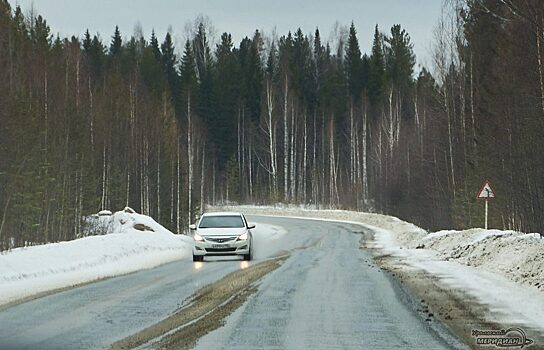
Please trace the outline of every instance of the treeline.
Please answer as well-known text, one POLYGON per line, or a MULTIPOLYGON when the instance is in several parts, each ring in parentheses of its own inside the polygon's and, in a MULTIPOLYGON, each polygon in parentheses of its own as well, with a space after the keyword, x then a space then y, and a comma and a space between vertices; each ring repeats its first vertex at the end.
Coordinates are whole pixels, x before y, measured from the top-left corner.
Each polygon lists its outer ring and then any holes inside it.
POLYGON ((268 204, 286 201, 319 207, 377 211, 395 215, 430 229, 482 226, 483 208, 474 196, 485 178, 491 180, 499 197, 491 204, 491 226, 543 232, 544 162, 541 155, 544 150, 544 74, 542 70, 543 8, 539 1, 448 0, 436 30, 432 66, 415 72, 415 59, 409 34, 398 24, 385 33, 375 28, 371 53, 361 53, 355 25, 323 43, 319 30, 307 35, 300 30, 278 37, 267 37, 258 31, 235 46, 229 33, 222 34, 214 48, 210 43, 210 25, 204 20, 197 20, 183 48, 175 49, 170 33, 161 42, 153 33, 148 42, 139 29, 126 41, 117 28, 107 42, 87 31, 82 38, 55 38, 41 16, 23 16, 20 7, 12 9, 6 0, 0 1, 0 248, 79 237, 85 227, 81 217, 102 209, 118 209, 127 205, 154 218, 174 231, 182 232, 207 203, 234 202, 268 204))

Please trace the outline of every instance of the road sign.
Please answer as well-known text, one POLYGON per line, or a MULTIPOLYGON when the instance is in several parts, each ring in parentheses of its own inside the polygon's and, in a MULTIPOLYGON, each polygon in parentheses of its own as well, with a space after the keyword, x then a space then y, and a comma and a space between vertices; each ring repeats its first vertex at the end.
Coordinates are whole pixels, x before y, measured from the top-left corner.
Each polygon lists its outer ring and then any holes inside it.
POLYGON ((495 198, 495 194, 492 188, 491 187, 490 182, 487 180, 486 180, 480 191, 478 193, 477 198, 480 199, 488 200, 493 199, 495 198))
POLYGON ((488 227, 488 204, 489 200, 493 199, 496 197, 494 192, 489 181, 487 179, 479 192, 478 191, 477 199, 481 199, 485 200, 485 228, 487 231, 488 227))

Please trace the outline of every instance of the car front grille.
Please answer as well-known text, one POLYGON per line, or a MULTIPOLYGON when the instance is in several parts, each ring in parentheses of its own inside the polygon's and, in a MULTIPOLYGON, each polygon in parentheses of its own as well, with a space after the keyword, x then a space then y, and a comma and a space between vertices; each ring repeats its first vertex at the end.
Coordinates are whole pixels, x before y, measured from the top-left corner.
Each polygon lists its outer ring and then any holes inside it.
POLYGON ((210 253, 217 253, 221 252, 222 253, 231 252, 235 252, 236 250, 236 248, 206 248, 206 251, 210 253))
POLYGON ((212 243, 226 243, 230 242, 235 241, 237 237, 236 236, 232 237, 211 237, 207 236, 209 237, 204 237, 205 240, 212 243))

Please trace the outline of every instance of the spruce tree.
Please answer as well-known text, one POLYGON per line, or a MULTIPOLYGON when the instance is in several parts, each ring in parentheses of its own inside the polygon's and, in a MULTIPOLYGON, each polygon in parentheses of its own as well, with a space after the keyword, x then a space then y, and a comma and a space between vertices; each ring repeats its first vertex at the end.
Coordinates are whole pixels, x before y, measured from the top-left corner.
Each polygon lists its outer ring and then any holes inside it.
POLYGON ((217 45, 216 54, 216 62, 213 86, 213 95, 214 111, 212 125, 209 124, 210 138, 215 144, 219 170, 224 170, 227 160, 235 153, 236 147, 236 133, 232 130, 236 130, 237 106, 240 97, 239 68, 236 52, 233 46, 231 34, 223 33, 221 37, 221 42, 217 45))
POLYGON ((350 27, 348 40, 346 45, 345 62, 346 75, 349 94, 353 101, 359 99, 363 88, 363 65, 361 57, 361 54, 355 28, 353 22, 350 27))
MULTIPOLYGON (((196 71, 195 60, 191 42, 187 39, 184 49, 184 53, 182 57, 180 66, 181 84, 181 90, 184 95, 190 94, 192 100, 195 100, 196 93, 198 86, 196 71)), ((193 102, 192 105, 194 106, 197 105, 193 102)))
POLYGON ((151 49, 153 54, 157 60, 157 61, 161 62, 162 58, 161 52, 159 46, 158 40, 155 34, 155 32, 153 28, 150 41, 150 45, 149 45, 151 49))
POLYGON ((262 69, 260 55, 260 51, 262 43, 261 40, 260 33, 256 30, 253 40, 246 37, 241 42, 238 54, 240 64, 241 82, 242 87, 241 94, 244 106, 247 108, 251 120, 255 123, 258 121, 260 112, 260 104, 261 98, 260 93, 262 86, 262 69))
POLYGON ((92 40, 88 29, 87 29, 84 35, 83 46, 84 51, 88 53, 90 50, 92 44, 92 40))
POLYGON ((120 51, 122 47, 122 40, 119 28, 116 25, 115 29, 110 46, 109 51, 111 57, 116 56, 120 51))
POLYGON ((210 48, 208 42, 205 24, 199 23, 197 32, 193 41, 193 52, 195 59, 195 63, 196 74, 199 84, 199 94, 200 98, 197 110, 199 117, 203 119, 208 126, 208 130, 215 128, 214 122, 215 114, 213 108, 213 97, 212 93, 213 87, 213 78, 212 74, 213 68, 213 61, 210 48))
POLYGON ((179 118, 183 109, 183 103, 180 97, 179 76, 176 69, 177 58, 175 52, 175 48, 171 36, 168 31, 163 42, 161 45, 161 49, 162 55, 161 55, 163 70, 166 77, 167 82, 171 92, 171 98, 175 108, 177 114, 179 118))
POLYGON ((379 102, 384 93, 385 77, 385 62, 382 44, 382 36, 379 30, 376 24, 374 38, 372 48, 372 54, 370 58, 370 62, 369 81, 369 95, 372 103, 375 105, 379 102))

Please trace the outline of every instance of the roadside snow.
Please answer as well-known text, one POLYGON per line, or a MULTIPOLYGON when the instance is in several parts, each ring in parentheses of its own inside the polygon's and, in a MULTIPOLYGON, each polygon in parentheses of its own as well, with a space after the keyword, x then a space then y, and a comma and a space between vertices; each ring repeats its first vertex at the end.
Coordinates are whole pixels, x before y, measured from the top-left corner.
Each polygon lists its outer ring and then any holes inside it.
POLYGON ((544 240, 539 238, 539 234, 528 234, 512 231, 472 229, 463 231, 450 231, 440 236, 441 231, 435 236, 428 235, 424 240, 410 244, 407 248, 414 248, 419 244, 437 252, 442 260, 453 260, 465 265, 479 267, 506 277, 512 281, 544 291, 544 240))
POLYGON ((0 305, 40 293, 149 268, 190 256, 192 247, 192 239, 186 236, 175 235, 147 216, 131 213, 126 210, 109 216, 102 214, 99 219, 106 221, 110 234, 87 237, 71 241, 15 249, 0 254, 0 305))
POLYGON ((373 247, 379 249, 384 253, 399 257, 409 266, 424 270, 436 276, 449 287, 459 288, 489 307, 491 320, 522 324, 541 330, 544 316, 544 241, 537 233, 527 234, 511 231, 473 229, 462 231, 443 231, 430 233, 412 224, 404 222, 397 218, 383 215, 336 210, 310 210, 297 207, 268 207, 240 206, 229 209, 256 215, 278 215, 344 221, 361 224, 374 232, 373 247))

